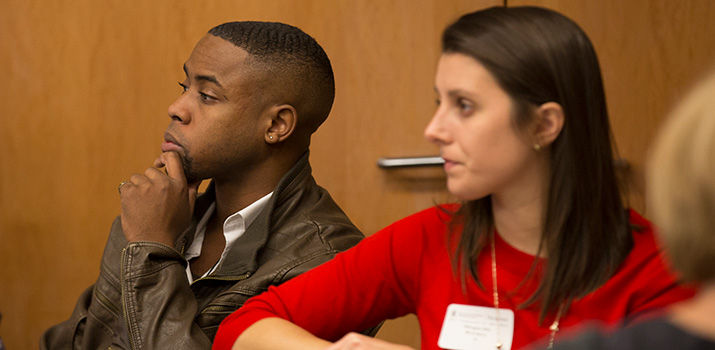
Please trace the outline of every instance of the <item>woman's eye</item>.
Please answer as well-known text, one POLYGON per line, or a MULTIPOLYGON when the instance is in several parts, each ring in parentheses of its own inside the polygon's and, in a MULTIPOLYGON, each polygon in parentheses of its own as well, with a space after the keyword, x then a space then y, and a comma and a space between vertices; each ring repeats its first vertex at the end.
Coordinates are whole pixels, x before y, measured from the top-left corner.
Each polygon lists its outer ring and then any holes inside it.
POLYGON ((472 111, 473 107, 472 103, 464 99, 458 99, 457 101, 457 105, 461 112, 464 113, 469 113, 472 111))

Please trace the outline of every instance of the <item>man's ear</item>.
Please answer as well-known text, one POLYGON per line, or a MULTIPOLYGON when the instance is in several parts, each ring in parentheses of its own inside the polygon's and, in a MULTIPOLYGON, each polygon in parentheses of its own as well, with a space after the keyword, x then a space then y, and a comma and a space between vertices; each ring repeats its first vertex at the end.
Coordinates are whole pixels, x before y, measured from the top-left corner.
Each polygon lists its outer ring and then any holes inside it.
POLYGON ((563 128, 564 122, 564 114, 562 106, 558 103, 554 102, 548 102, 539 106, 536 110, 535 115, 533 132, 534 148, 538 150, 543 147, 547 146, 554 142, 559 135, 563 128))
POLYGON ((297 121, 297 113, 294 107, 287 104, 276 106, 271 109, 271 123, 264 135, 265 143, 274 144, 284 141, 292 134, 296 127, 297 121))

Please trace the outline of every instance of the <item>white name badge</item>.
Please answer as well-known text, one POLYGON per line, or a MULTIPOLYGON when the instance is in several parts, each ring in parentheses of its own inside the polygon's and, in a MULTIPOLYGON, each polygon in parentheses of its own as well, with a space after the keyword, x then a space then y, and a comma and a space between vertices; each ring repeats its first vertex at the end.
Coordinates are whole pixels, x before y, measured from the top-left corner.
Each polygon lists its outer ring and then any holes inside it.
POLYGON ((485 349, 494 350, 498 341, 502 343, 501 350, 510 350, 512 345, 514 326, 514 312, 509 309, 498 309, 499 324, 497 328, 497 309, 489 307, 474 306, 470 305, 450 304, 447 310, 438 341, 439 348, 455 350, 476 350, 485 349))

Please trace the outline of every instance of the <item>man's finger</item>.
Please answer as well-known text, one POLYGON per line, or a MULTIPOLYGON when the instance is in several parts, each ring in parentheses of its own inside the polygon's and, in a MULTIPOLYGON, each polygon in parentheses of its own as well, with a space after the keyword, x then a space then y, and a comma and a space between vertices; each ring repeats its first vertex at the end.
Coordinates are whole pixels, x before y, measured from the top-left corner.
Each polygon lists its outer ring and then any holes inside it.
POLYGON ((153 164, 154 167, 159 168, 164 167, 164 162, 162 158, 163 152, 162 155, 158 156, 155 160, 153 164))
POLYGON ((201 181, 197 181, 192 183, 188 184, 188 192, 190 208, 190 212, 193 213, 194 207, 198 192, 198 189, 201 183, 201 181))
POLYGON ((185 183, 186 180, 181 159, 177 152, 166 152, 162 153, 158 159, 165 167, 167 175, 173 179, 185 183))
POLYGON ((153 182, 166 176, 162 171, 156 168, 152 167, 146 169, 144 174, 147 178, 153 182))

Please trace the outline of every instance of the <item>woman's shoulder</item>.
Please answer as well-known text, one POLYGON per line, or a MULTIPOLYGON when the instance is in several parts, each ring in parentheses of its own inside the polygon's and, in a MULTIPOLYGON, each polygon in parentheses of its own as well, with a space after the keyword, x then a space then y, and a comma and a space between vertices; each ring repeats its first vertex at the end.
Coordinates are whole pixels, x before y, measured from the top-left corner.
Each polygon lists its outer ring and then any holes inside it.
POLYGON ((617 284, 622 294, 628 294, 627 289, 632 290, 631 301, 632 314, 636 315, 640 313, 646 314, 662 307, 693 296, 693 289, 679 284, 679 277, 675 271, 671 270, 666 260, 653 228, 649 221, 631 209, 630 215, 633 228, 633 248, 616 273, 614 280, 621 281, 617 284))
POLYGON ((627 211, 629 216, 629 219, 632 224, 644 226, 650 226, 651 224, 649 220, 644 217, 644 216, 634 209, 630 207, 627 211))
POLYGON ((654 254, 659 254, 660 250, 661 250, 656 239, 653 226, 651 222, 639 213, 633 209, 629 209, 628 211, 633 241, 633 247, 630 256, 635 256, 642 257, 651 256, 654 254))
POLYGON ((665 278, 671 277, 666 265, 660 248, 655 237, 651 223, 636 211, 631 209, 629 212, 631 229, 632 247, 630 251, 618 268, 614 277, 629 285, 635 286, 641 283, 646 283, 642 278, 660 276, 659 280, 665 278))
POLYGON ((396 221, 369 237, 381 240, 389 240, 400 245, 406 244, 411 246, 420 242, 427 244, 435 240, 444 240, 445 235, 451 227, 451 221, 460 206, 457 204, 445 204, 431 207, 417 212, 396 221))
POLYGON ((431 207, 420 211, 405 217, 395 222, 387 227, 418 225, 424 227, 433 227, 438 226, 440 227, 448 225, 461 206, 455 203, 451 203, 449 204, 444 204, 431 207))

